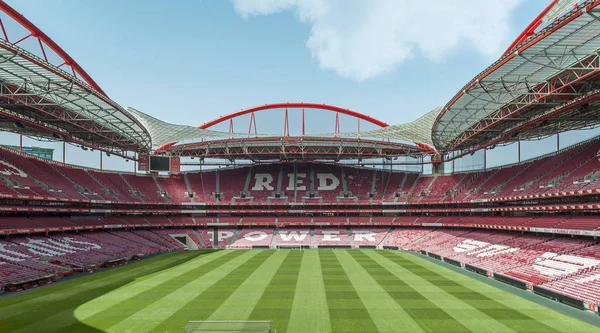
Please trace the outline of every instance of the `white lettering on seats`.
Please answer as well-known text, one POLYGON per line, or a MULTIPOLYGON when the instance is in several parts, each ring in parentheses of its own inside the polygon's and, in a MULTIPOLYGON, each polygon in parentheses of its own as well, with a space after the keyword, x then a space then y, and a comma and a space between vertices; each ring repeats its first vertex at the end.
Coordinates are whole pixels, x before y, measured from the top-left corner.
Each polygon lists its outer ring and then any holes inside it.
POLYGON ((456 245, 457 246, 452 249, 456 252, 468 252, 473 250, 479 248, 485 247, 489 245, 489 243, 468 239, 456 245))
POLYGON ((14 174, 24 178, 26 178, 28 175, 23 171, 17 167, 9 163, 2 160, 0 160, 0 165, 3 165, 11 169, 8 169, 0 170, 0 174, 2 174, 6 176, 11 176, 9 175, 14 174))
POLYGON ((101 249, 101 246, 94 243, 87 242, 83 241, 79 241, 73 238, 67 237, 63 237, 63 238, 58 240, 64 242, 69 245, 76 244, 84 245, 84 250, 95 249, 101 249))
POLYGON ((81 248, 72 246, 71 244, 60 240, 48 239, 47 240, 48 242, 57 246, 63 247, 72 250, 80 251, 83 250, 87 250, 90 248, 81 248))
POLYGON ((355 231, 354 234, 354 241, 358 242, 367 241, 375 242, 376 240, 374 236, 376 235, 376 234, 370 231, 355 231))
POLYGON ((18 262, 18 261, 22 261, 28 258, 31 258, 31 256, 21 253, 14 251, 9 250, 5 244, 0 244, 0 258, 6 259, 6 260, 18 262))
POLYGON ((306 186, 302 185, 305 177, 306 177, 306 173, 298 173, 297 172, 296 177, 294 177, 294 173, 288 173, 288 180, 289 180, 287 189, 286 190, 290 191, 295 189, 299 191, 301 191, 306 190, 306 186), (294 184, 294 178, 297 178, 296 179, 294 184))
MULTIPOLYGON (((218 234, 218 240, 219 242, 224 240, 232 238, 234 234, 234 232, 228 231, 219 231, 218 234)), ((211 241, 215 242, 214 241, 214 232, 212 231, 208 231, 208 232, 211 236, 211 241)))
POLYGON ((42 240, 38 240, 28 239, 28 242, 24 242, 18 243, 27 248, 31 252, 38 255, 47 256, 47 255, 58 256, 62 255, 66 253, 75 253, 65 249, 61 249, 47 244, 42 240))
POLYGON ((507 253, 514 252, 519 250, 519 248, 513 248, 505 245, 497 244, 491 244, 486 242, 468 239, 467 239, 453 247, 453 251, 459 253, 465 253, 465 251, 467 255, 475 255, 478 257, 485 257, 494 256, 507 253))
POLYGON ((567 275, 589 267, 593 267, 600 264, 600 260, 589 258, 570 255, 556 255, 556 254, 547 252, 542 256, 548 259, 542 259, 541 261, 539 257, 533 265, 533 268, 543 274, 548 276, 567 275))
POLYGON ((318 173, 317 176, 318 182, 318 186, 317 191, 333 190, 337 189, 340 183, 339 179, 337 177, 330 173, 318 173))
POLYGON ((268 234, 264 232, 260 231, 252 231, 254 232, 250 232, 244 235, 244 238, 249 241, 254 242, 262 240, 268 237, 268 234))
POLYGON ((301 242, 302 241, 308 236, 309 232, 307 231, 300 231, 299 233, 296 231, 290 231, 289 234, 285 231, 284 231, 279 230, 279 235, 283 241, 291 241, 292 239, 295 241, 301 242))
POLYGON ((575 280, 575 282, 581 283, 585 283, 595 281, 600 280, 600 273, 596 274, 594 274, 586 277, 575 280))
POLYGON ((337 236, 339 235, 339 231, 322 231, 323 235, 322 241, 341 241, 341 239, 337 236))
POLYGON ((515 252, 519 250, 519 248, 514 248, 504 245, 496 244, 494 244, 490 246, 489 247, 471 252, 468 254, 477 254, 477 257, 483 257, 494 256, 508 253, 515 252))
POLYGON ((273 177, 271 174, 265 173, 257 173, 254 175, 255 179, 255 185, 250 189, 253 191, 258 191, 266 189, 271 191, 275 189, 274 188, 271 184, 273 181, 273 177))

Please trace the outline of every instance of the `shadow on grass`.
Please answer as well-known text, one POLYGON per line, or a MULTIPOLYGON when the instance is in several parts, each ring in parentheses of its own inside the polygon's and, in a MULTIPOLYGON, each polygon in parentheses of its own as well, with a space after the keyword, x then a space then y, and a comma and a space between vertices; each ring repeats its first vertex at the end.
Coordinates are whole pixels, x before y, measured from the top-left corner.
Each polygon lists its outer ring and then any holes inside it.
POLYGON ((0 333, 14 332, 20 329, 24 332, 31 333, 39 332, 102 333, 105 331, 84 324, 75 316, 75 312, 80 306, 108 293, 146 276, 170 269, 203 255, 209 254, 216 251, 203 251, 199 252, 172 253, 161 255, 114 269, 110 269, 72 279, 11 296, 0 298, 0 333), (115 280, 111 283, 105 284, 101 281, 108 278, 115 280), (98 281, 98 286, 93 286, 94 281, 98 281), (81 285, 91 283, 91 287, 81 285))

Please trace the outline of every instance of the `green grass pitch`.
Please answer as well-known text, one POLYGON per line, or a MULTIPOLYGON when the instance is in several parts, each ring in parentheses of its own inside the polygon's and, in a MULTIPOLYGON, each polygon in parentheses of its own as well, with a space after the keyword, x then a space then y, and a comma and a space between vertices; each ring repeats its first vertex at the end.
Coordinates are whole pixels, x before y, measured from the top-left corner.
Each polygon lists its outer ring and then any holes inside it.
POLYGON ((272 320, 276 332, 565 332, 600 332, 598 328, 409 253, 390 251, 360 250, 281 250, 227 250, 211 252, 191 252, 166 254, 118 268, 59 283, 13 296, 0 298, 0 332, 23 333, 45 332, 93 332, 170 333, 185 332, 184 327, 189 320, 272 320))

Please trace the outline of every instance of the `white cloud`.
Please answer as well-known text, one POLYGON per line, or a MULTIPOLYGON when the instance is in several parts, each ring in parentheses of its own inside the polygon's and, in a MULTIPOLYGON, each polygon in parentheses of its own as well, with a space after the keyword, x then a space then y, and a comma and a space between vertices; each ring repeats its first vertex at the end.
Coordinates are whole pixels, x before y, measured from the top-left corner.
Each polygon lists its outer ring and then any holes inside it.
POLYGON ((509 18, 512 11, 523 0, 440 0, 436 1, 404 0, 232 0, 236 11, 244 18, 263 15, 269 15, 286 11, 293 11, 300 21, 311 25, 311 33, 306 43, 321 68, 334 71, 340 76, 362 81, 390 71, 402 63, 419 53, 434 61, 439 61, 463 42, 468 43, 485 56, 497 58, 509 43, 509 18))

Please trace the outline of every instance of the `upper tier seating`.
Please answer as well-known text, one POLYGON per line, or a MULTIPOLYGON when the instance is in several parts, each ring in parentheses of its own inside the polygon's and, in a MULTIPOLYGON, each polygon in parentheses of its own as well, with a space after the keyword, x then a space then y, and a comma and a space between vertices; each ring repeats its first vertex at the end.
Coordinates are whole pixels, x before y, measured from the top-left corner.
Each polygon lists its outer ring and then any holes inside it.
MULTIPOLYGON (((46 161, 4 148, 0 148, 0 195, 40 196, 79 200, 104 200, 126 202, 176 203, 217 203, 250 202, 255 203, 278 202, 334 203, 341 202, 391 202, 428 203, 497 199, 528 195, 546 195, 554 193, 596 189, 600 188, 600 163, 596 155, 600 148, 600 137, 551 155, 500 168, 447 175, 427 176, 416 173, 319 164, 280 164, 191 172, 166 177, 132 173, 102 172, 46 161)), ((573 225, 575 229, 588 227, 573 225)))

